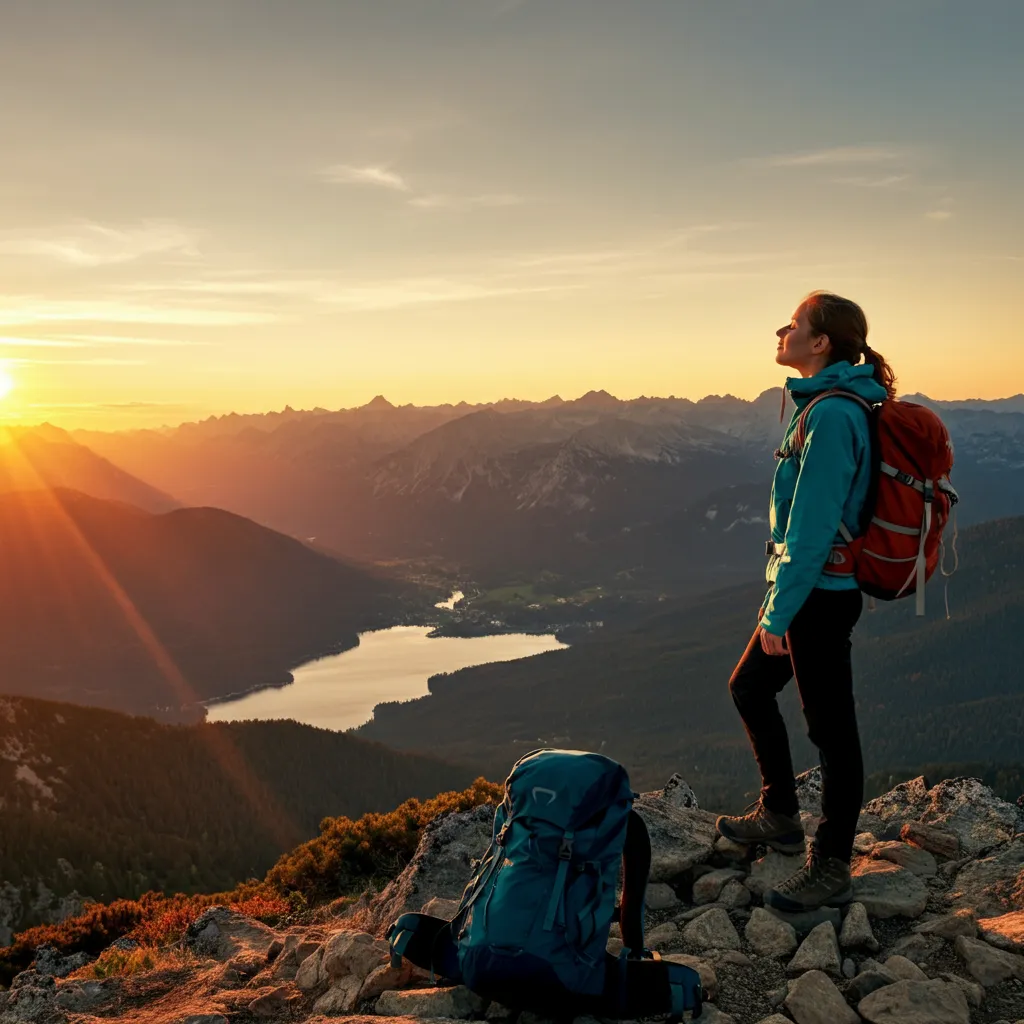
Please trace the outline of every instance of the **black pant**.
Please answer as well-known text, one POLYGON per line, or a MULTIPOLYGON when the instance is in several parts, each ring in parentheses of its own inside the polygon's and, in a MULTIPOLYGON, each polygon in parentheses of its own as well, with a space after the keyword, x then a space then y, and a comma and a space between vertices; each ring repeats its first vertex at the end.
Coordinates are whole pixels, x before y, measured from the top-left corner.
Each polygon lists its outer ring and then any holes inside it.
POLYGON ((795 618, 787 634, 789 657, 764 654, 757 629, 730 680, 730 691, 746 728, 762 777, 762 800, 767 808, 781 814, 796 815, 799 811, 786 726, 777 704, 777 695, 795 675, 810 740, 819 750, 822 775, 822 816, 814 842, 819 853, 849 862, 863 795, 864 775, 853 693, 850 636, 863 608, 861 591, 831 591, 815 588, 795 618))

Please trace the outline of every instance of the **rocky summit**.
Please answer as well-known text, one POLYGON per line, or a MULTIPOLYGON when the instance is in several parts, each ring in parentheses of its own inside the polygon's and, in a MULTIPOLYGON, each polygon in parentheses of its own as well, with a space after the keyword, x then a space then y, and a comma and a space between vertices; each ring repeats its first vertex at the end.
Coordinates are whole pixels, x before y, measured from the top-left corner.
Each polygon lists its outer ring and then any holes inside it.
MULTIPOLYGON (((762 907, 763 891, 800 865, 800 858, 743 849, 715 836, 713 814, 698 808, 696 798, 679 800, 680 784, 640 797, 636 806, 648 824, 654 848, 647 935, 662 954, 698 969, 711 1000, 701 1019, 711 1024, 1020 1024, 1024 1019, 1024 813, 971 779, 947 780, 929 788, 923 777, 901 785, 864 807, 853 868, 855 902, 843 909, 783 917, 762 907)), ((129 1024, 219 1024, 256 1022, 403 1021, 484 1020, 500 1024, 545 1024, 536 1014, 490 1003, 463 987, 437 985, 411 964, 392 965, 382 933, 395 914, 412 909, 449 915, 489 837, 489 807, 439 818, 425 829, 415 858, 382 891, 368 893, 339 916, 274 929, 221 906, 207 909, 174 948, 137 961, 132 971, 102 977, 97 964, 81 953, 67 958, 41 946, 32 965, 0 993, 0 1024, 129 1024)), ((805 823, 812 834, 821 807, 813 773, 801 780, 805 823)), ((614 925, 608 949, 621 950, 621 939, 614 925)))

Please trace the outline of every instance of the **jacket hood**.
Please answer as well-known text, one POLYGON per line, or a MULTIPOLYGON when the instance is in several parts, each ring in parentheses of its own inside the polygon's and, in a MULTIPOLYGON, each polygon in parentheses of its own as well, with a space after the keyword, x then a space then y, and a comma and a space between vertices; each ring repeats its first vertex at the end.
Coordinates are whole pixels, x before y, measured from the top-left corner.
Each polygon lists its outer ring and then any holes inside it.
POLYGON ((853 365, 846 361, 840 361, 830 365, 811 378, 788 378, 785 386, 799 408, 812 398, 825 391, 835 388, 846 390, 873 404, 885 400, 887 396, 886 389, 874 379, 874 368, 868 363, 853 365))

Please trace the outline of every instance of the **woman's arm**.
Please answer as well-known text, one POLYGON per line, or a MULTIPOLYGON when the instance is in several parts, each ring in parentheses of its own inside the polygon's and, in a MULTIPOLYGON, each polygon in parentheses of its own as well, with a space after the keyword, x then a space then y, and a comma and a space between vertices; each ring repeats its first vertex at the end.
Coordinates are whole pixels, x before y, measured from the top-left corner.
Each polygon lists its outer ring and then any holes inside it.
POLYGON ((779 564, 775 583, 761 621, 762 629, 776 636, 783 637, 818 580, 833 546, 856 475, 861 444, 856 417, 863 418, 864 413, 850 402, 837 400, 819 403, 809 414, 806 438, 800 459, 800 468, 785 534, 786 551, 779 564))

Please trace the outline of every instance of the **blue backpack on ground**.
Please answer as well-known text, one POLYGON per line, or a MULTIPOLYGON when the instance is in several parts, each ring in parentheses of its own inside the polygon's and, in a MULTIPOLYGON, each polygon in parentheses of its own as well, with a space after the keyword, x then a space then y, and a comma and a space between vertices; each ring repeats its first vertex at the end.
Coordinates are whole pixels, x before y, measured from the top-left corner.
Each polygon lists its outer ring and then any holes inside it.
POLYGON ((479 994, 513 1007, 574 1014, 590 1012, 605 1016, 681 1015, 687 1009, 699 1015, 702 994, 699 975, 690 968, 663 961, 643 946, 643 901, 650 864, 650 842, 641 818, 632 809, 633 795, 625 769, 615 761, 595 753, 545 749, 528 754, 516 763, 506 782, 504 800, 495 812, 492 840, 465 892, 455 917, 449 923, 420 914, 402 915, 388 933, 394 959, 404 957, 451 981, 460 982, 479 994), (616 915, 616 892, 620 874, 624 874, 621 919, 625 949, 619 958, 605 952, 611 924, 616 915))

